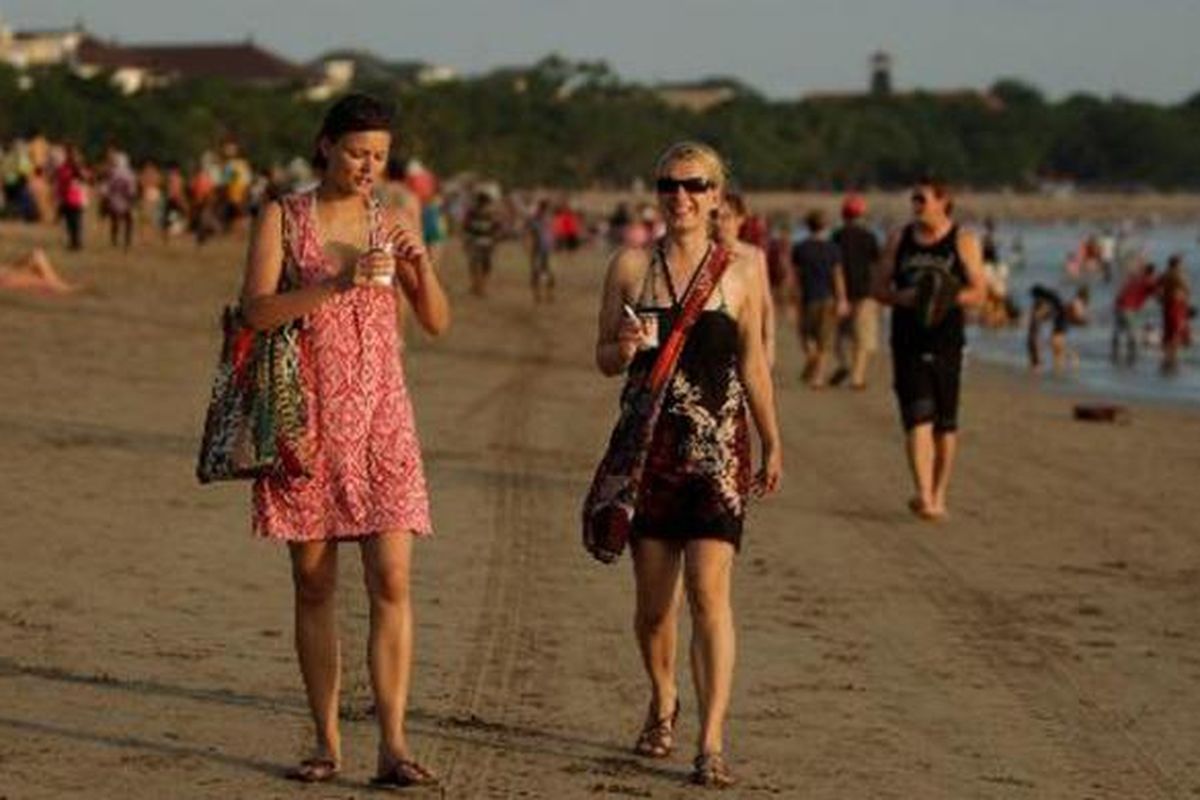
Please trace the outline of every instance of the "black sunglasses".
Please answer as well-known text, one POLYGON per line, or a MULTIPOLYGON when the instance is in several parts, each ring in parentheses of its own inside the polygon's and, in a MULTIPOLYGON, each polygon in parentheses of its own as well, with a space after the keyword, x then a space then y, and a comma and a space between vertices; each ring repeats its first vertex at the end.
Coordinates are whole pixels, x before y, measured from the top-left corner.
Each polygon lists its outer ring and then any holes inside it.
POLYGON ((656 189, 659 194, 671 195, 676 194, 681 187, 689 194, 700 194, 715 187, 714 183, 704 178, 690 178, 678 179, 666 177, 656 179, 656 189))
POLYGON ((924 193, 918 192, 914 192, 910 197, 911 202, 916 204, 923 205, 927 202, 927 198, 924 193))

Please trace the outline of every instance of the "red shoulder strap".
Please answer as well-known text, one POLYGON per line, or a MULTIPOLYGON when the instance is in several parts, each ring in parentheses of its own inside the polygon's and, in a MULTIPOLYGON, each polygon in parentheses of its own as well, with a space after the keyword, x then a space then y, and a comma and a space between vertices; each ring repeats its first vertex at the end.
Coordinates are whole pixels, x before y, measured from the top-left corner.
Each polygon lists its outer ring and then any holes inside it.
POLYGON ((719 244, 714 246, 707 259, 701 264, 697 275, 681 302, 681 312, 659 353, 648 378, 648 384, 651 390, 656 391, 664 385, 674 371, 690 330, 704 309, 720 281, 731 259, 731 252, 719 244))

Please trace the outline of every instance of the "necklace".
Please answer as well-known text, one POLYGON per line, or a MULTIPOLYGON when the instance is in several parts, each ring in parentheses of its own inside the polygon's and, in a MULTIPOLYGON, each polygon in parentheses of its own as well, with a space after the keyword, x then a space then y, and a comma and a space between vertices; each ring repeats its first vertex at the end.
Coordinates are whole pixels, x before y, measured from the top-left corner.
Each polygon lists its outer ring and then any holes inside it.
MULTIPOLYGON (((675 285, 667 258, 665 245, 659 245, 659 258, 662 264, 664 274, 673 305, 681 304, 681 296, 676 292, 675 285)), ((710 240, 704 253, 699 260, 697 264, 691 271, 683 296, 687 295, 690 291, 704 264, 708 259, 713 249, 713 245, 710 240)))

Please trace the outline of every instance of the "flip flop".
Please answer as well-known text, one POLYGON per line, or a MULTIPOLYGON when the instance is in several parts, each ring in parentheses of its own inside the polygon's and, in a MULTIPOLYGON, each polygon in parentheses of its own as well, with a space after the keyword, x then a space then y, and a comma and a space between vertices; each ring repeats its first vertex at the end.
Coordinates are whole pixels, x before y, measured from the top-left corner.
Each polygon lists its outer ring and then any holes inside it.
POLYGON ((408 759, 400 759, 393 763, 390 768, 372 778, 369 782, 371 786, 378 788, 405 788, 415 786, 428 786, 438 784, 438 779, 430 771, 415 761, 408 759))
POLYGON ((287 779, 305 783, 321 783, 333 780, 339 773, 339 764, 331 758, 324 756, 316 756, 301 761, 299 765, 289 770, 285 775, 287 779))

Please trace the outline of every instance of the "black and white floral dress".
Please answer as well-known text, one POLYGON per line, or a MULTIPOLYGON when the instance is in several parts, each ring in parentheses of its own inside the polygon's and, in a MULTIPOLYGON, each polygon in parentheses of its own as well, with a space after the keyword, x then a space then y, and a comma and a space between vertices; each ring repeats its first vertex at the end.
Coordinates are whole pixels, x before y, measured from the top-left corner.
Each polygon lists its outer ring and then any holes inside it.
MULTIPOLYGON (((697 320, 682 351, 676 373, 671 380, 651 443, 633 523, 633 537, 682 541, 704 538, 719 539, 740 547, 745 509, 751 483, 749 432, 745 390, 739 372, 740 344, 737 322, 727 310, 724 293, 719 285, 708 305, 697 320)), ((649 267, 637 305, 638 313, 656 313, 662 342, 679 312, 681 294, 676 292, 659 249, 649 267)), ((651 368, 658 353, 656 348, 640 352, 631 365, 628 387, 651 368)))

